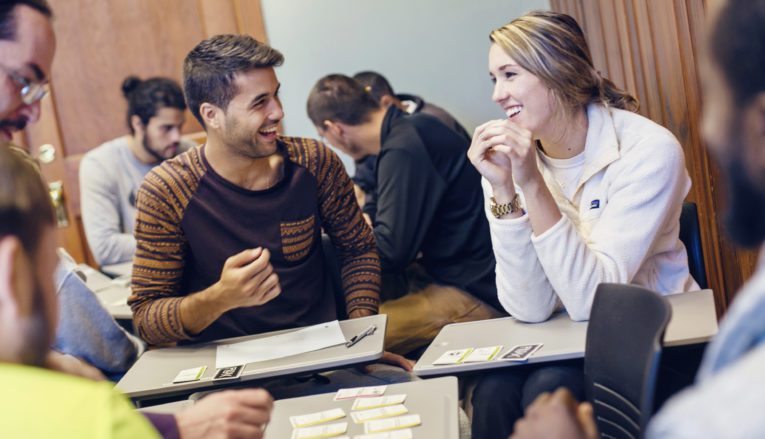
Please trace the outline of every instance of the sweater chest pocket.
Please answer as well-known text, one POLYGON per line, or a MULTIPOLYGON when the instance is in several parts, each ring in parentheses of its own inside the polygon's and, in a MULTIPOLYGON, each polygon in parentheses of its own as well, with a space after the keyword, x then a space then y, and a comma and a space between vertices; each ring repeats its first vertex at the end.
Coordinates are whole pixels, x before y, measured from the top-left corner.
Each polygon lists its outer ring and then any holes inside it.
POLYGON ((309 217, 294 221, 284 222, 280 222, 280 235, 283 255, 287 261, 296 262, 303 260, 310 252, 314 244, 315 228, 315 215, 310 215, 309 217))

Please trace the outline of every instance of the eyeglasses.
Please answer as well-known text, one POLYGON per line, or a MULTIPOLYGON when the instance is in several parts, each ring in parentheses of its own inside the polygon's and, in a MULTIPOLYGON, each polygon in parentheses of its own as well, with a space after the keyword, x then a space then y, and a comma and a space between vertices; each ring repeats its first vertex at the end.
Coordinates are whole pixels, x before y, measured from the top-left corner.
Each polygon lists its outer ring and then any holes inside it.
POLYGON ((0 68, 18 85, 20 89, 19 91, 22 102, 27 105, 31 105, 40 100, 47 94, 47 80, 30 80, 18 73, 12 71, 8 68, 0 64, 0 68))

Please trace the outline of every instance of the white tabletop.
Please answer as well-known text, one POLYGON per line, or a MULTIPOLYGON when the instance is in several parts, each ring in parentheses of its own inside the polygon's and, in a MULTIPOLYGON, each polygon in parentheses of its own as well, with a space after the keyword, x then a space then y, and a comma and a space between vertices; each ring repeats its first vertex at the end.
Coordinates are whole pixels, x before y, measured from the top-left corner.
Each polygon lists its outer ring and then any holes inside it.
POLYGON ((186 394, 194 392, 248 381, 329 370, 375 361, 382 356, 384 337, 387 319, 387 315, 375 315, 356 319, 341 321, 340 326, 347 340, 373 324, 377 326, 376 332, 362 340, 350 348, 340 345, 293 356, 248 364, 239 379, 213 383, 212 378, 216 371, 216 349, 218 345, 238 342, 275 335, 296 330, 300 328, 222 340, 214 342, 146 351, 117 384, 118 388, 129 397, 136 399, 145 399, 186 394), (181 370, 207 365, 205 373, 200 381, 172 384, 173 380, 181 370))
POLYGON ((117 264, 107 265, 102 266, 101 269, 102 272, 114 277, 120 277, 125 276, 130 277, 132 274, 132 261, 117 264))
MULTIPOLYGON (((587 327, 587 322, 576 322, 571 320, 566 312, 559 312, 545 322, 533 324, 520 322, 511 317, 473 322, 447 325, 442 329, 415 366, 414 373, 420 376, 434 376, 468 372, 472 371, 579 358, 584 356, 587 327), (526 362, 493 361, 476 363, 434 366, 433 362, 445 352, 451 350, 499 345, 504 346, 497 358, 515 345, 543 343, 543 347, 526 362)), ((665 335, 664 346, 675 346, 699 343, 707 341, 716 334, 718 327, 713 295, 711 289, 666 296, 672 306, 672 316, 665 335)))
MULTIPOLYGON (((458 391, 457 380, 454 376, 398 384, 388 385, 385 395, 406 394, 407 398, 403 405, 409 410, 409 414, 420 414, 422 425, 412 428, 413 436, 417 438, 459 439, 458 416, 458 391)), ((345 436, 353 437, 364 433, 363 424, 355 424, 350 416, 353 399, 341 401, 333 401, 334 393, 282 400, 275 402, 271 420, 265 431, 265 438, 290 438, 293 430, 289 420, 290 416, 309 414, 340 407, 345 411, 346 417, 333 422, 348 422, 348 431, 345 436)))
MULTIPOLYGON (((459 439, 458 412, 458 386, 456 377, 444 377, 398 384, 388 385, 384 395, 407 394, 404 404, 411 414, 420 414, 422 424, 412 429, 414 438, 459 439)), ((350 417, 353 400, 333 401, 334 393, 318 395, 280 400, 275 402, 270 422, 265 431, 265 438, 290 438, 293 430, 289 421, 290 416, 301 415, 342 407, 346 414, 345 418, 330 422, 348 422, 349 429, 345 436, 352 437, 363 433, 363 424, 355 425, 350 417)), ((143 412, 174 414, 193 405, 194 401, 184 400, 139 409, 143 412)))
POLYGON ((131 293, 129 277, 122 277, 113 279, 85 264, 78 264, 77 269, 86 276, 85 282, 89 289, 94 292, 101 303, 113 318, 120 320, 132 320, 133 315, 131 309, 127 304, 127 300, 131 293))

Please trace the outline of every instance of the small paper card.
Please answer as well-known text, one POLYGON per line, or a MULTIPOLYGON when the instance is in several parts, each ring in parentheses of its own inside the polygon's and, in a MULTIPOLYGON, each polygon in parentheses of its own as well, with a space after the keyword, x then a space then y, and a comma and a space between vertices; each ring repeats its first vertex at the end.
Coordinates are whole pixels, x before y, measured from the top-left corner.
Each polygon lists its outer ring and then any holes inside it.
POLYGON ((221 368, 217 369, 217 370, 212 380, 224 380, 235 379, 240 377, 244 369, 244 365, 236 365, 238 366, 233 366, 221 368))
POLYGON ((413 439, 413 434, 411 429, 403 429, 389 432, 364 435, 358 435, 354 436, 354 439, 413 439))
POLYGON ((503 346, 497 345, 498 346, 493 346, 478 348, 474 349, 468 356, 464 358, 463 363, 481 362, 493 360, 496 356, 502 349, 503 346))
POLYGON ((345 412, 340 408, 333 409, 320 412, 303 415, 293 416, 290 417, 290 422, 294 428, 311 426, 339 419, 345 417, 345 412))
POLYGON ((433 365, 443 365, 458 364, 462 363, 465 358, 473 351, 473 348, 465 348, 467 349, 454 350, 448 351, 442 354, 437 360, 433 362, 433 365))
POLYGON ((536 344, 532 344, 520 345, 516 346, 511 349, 501 357, 502 360, 517 361, 525 361, 543 346, 541 342, 536 344))
POLYGON ((402 404, 392 406, 384 407, 354 412, 351 413, 351 417, 356 424, 360 424, 372 420, 399 416, 408 413, 408 409, 402 404))
POLYGON ((421 424, 421 420, 419 415, 407 415, 398 417, 369 421, 364 424, 365 432, 366 434, 383 432, 393 430, 413 427, 421 424))
POLYGON ((359 398, 355 400, 350 410, 363 410, 388 406, 402 404, 406 399, 406 394, 397 394, 399 395, 394 395, 379 397, 371 397, 359 398))
POLYGON ((377 397, 381 396, 385 393, 387 386, 360 387, 355 388, 339 389, 334 398, 335 401, 343 400, 347 399, 363 397, 377 397))
POLYGON ((187 382, 196 381, 200 380, 206 370, 206 366, 200 366, 202 367, 193 368, 180 371, 173 381, 173 383, 180 383, 187 382))
POLYGON ((324 438, 337 436, 346 433, 348 426, 348 422, 340 422, 342 423, 328 424, 326 425, 294 429, 292 435, 292 439, 305 439, 324 438))

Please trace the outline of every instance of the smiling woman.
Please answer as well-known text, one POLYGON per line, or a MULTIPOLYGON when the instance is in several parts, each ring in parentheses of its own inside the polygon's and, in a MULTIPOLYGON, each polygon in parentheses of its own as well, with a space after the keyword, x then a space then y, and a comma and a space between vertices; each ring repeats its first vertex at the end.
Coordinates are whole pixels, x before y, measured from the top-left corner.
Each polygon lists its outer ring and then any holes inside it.
MULTIPOLYGON (((507 312, 521 321, 544 322, 558 307, 564 308, 573 320, 588 320, 596 286, 602 282, 634 283, 667 295, 699 288, 689 273, 686 252, 679 238, 679 217, 683 199, 691 187, 681 147, 668 130, 635 113, 637 101, 601 75, 593 66, 585 37, 575 20, 568 15, 546 11, 529 13, 490 33, 489 73, 494 83, 492 98, 504 111, 507 118, 487 122, 476 129, 468 157, 483 176, 483 185, 495 256, 499 300, 507 312)), ((582 400, 581 363, 483 376, 474 393, 473 437, 508 437, 516 420, 537 394, 566 385, 582 400), (497 395, 511 395, 498 403, 497 395)))

